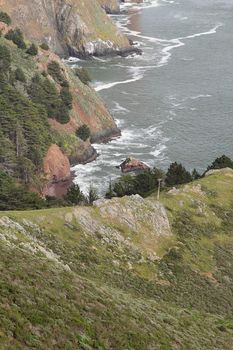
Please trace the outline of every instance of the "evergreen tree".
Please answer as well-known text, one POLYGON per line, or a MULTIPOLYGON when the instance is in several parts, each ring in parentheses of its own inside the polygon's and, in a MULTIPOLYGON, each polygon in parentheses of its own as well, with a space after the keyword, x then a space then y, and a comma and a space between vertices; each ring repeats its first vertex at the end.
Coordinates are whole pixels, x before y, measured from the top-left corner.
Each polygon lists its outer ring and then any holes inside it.
POLYGON ((86 199, 83 193, 80 189, 80 188, 77 184, 73 184, 69 189, 66 196, 66 199, 70 204, 75 205, 82 204, 86 203, 86 199))
POLYGON ((207 170, 214 169, 219 169, 229 167, 229 168, 233 168, 233 162, 230 158, 225 155, 223 155, 220 157, 215 159, 211 165, 209 166, 208 166, 207 170))
POLYGON ((76 131, 76 136, 77 136, 84 141, 85 141, 89 138, 91 133, 89 128, 88 126, 84 124, 85 125, 80 126, 76 131))
POLYGON ((88 198, 88 204, 91 205, 92 205, 94 201, 98 200, 98 198, 97 189, 95 188, 91 185, 89 189, 88 198))
POLYGON ((167 172, 166 177, 166 183, 168 186, 172 186, 180 184, 188 183, 188 182, 192 181, 192 177, 190 173, 191 172, 188 172, 182 164, 177 164, 179 163, 175 162, 171 164, 167 172))

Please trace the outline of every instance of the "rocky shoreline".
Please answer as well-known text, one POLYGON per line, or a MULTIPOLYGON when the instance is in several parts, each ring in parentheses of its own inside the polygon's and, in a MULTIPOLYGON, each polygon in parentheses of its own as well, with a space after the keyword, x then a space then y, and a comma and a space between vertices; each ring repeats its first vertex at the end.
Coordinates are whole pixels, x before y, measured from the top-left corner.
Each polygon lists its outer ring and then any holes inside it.
POLYGON ((75 57, 80 59, 87 60, 91 59, 94 57, 114 57, 116 56, 127 57, 133 54, 140 55, 142 55, 142 50, 133 44, 132 43, 130 47, 123 48, 121 49, 112 47, 110 43, 110 45, 103 45, 103 43, 95 42, 91 43, 89 43, 93 45, 93 49, 82 51, 81 52, 75 48, 73 47, 68 47, 68 55, 64 57, 67 59, 70 57, 75 57))

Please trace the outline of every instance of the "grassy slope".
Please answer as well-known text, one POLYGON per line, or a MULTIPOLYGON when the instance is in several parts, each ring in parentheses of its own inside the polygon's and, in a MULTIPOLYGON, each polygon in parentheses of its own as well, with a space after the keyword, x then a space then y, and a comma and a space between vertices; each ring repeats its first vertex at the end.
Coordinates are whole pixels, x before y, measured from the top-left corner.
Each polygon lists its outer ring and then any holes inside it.
MULTIPOLYGON (((231 171, 211 176, 181 188, 176 194, 163 194, 161 200, 167 208, 174 236, 164 237, 152 241, 151 246, 159 259, 148 259, 148 250, 140 236, 148 234, 142 230, 136 235, 125 226, 111 219, 107 226, 133 241, 132 247, 124 243, 102 240, 99 233, 95 230, 96 220, 100 218, 99 208, 78 209, 82 216, 75 215, 77 209, 69 208, 30 212, 18 212, 0 213, 0 219, 6 215, 12 220, 7 227, 0 226, 0 245, 0 349, 132 349, 142 350, 153 349, 233 349, 233 321, 232 317, 233 301, 233 274, 232 270, 233 254, 233 206, 232 202, 233 180, 231 171), (90 214, 93 219, 93 232, 84 229, 80 220, 90 214)), ((152 195, 147 201, 155 201, 152 195)), ((121 199, 122 205, 126 199, 121 199)))

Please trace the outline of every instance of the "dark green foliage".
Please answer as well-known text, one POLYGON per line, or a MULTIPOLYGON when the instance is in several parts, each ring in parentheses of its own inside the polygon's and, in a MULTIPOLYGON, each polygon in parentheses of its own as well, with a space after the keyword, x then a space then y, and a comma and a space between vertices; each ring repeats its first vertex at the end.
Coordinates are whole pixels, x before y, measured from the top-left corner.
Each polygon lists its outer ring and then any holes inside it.
POLYGON ((199 179, 201 176, 197 170, 195 168, 192 172, 192 179, 195 180, 199 179))
POLYGON ((67 124, 70 120, 69 108, 68 110, 67 108, 63 103, 59 103, 61 104, 58 104, 58 107, 56 113, 56 119, 59 123, 63 124, 67 124))
POLYGON ((13 41, 18 47, 18 48, 22 49, 26 49, 26 43, 25 45, 23 34, 20 29, 16 28, 17 29, 11 29, 5 36, 6 39, 9 40, 13 41))
POLYGON ((86 199, 83 193, 80 189, 80 188, 77 184, 73 184, 69 189, 68 191, 65 199, 68 200, 66 201, 72 205, 75 205, 82 204, 86 203, 86 199))
POLYGON ((85 124, 81 126, 76 130, 76 136, 83 140, 84 141, 85 141, 90 137, 91 131, 90 133, 90 128, 86 125, 85 124))
POLYGON ((67 123, 70 119, 69 112, 72 107, 72 96, 69 91, 68 87, 62 87, 60 94, 57 90, 55 84, 48 79, 41 75, 36 74, 33 78, 30 86, 28 92, 34 102, 43 105, 46 109, 49 118, 54 118, 58 121, 63 124, 67 123))
POLYGON ((140 194, 138 195, 144 196, 148 195, 150 192, 155 190, 158 186, 158 179, 164 179, 165 175, 163 171, 159 169, 155 168, 153 170, 147 171, 134 175, 127 174, 123 176, 117 181, 116 181, 113 186, 110 182, 109 188, 105 196, 108 198, 115 196, 121 197, 127 195, 140 194))
POLYGON ((88 204, 91 205, 92 205, 94 201, 98 200, 98 194, 96 188, 91 185, 89 189, 88 196, 88 204))
POLYGON ((85 84, 87 85, 91 82, 91 78, 86 68, 75 68, 74 71, 75 75, 85 84))
POLYGON ((60 66, 56 61, 52 61, 52 62, 48 64, 48 72, 51 77, 58 83, 62 86, 68 86, 68 83, 63 74, 60 66))
POLYGON ((30 193, 27 189, 22 186, 17 186, 15 183, 15 179, 13 179, 8 175, 0 170, 0 210, 13 210, 18 209, 22 210, 29 209, 36 209, 45 207, 45 201, 39 197, 36 193, 30 193))
POLYGON ((105 195, 105 198, 110 199, 115 196, 113 189, 113 184, 111 179, 109 182, 109 186, 107 191, 105 195))
POLYGON ((177 164, 179 163, 175 162, 171 164, 167 172, 166 177, 166 183, 168 186, 172 186, 180 184, 188 183, 188 182, 192 181, 192 177, 190 173, 190 172, 187 171, 182 164, 177 164))
POLYGON ((29 48, 28 48, 26 52, 32 56, 37 56, 38 52, 38 48, 37 47, 33 42, 29 48))
POLYGON ((16 81, 20 81, 20 82, 24 83, 26 82, 26 78, 24 73, 22 69, 21 68, 17 68, 14 73, 14 76, 16 81))
POLYGON ((208 166, 207 170, 214 169, 219 169, 229 167, 229 168, 233 168, 233 162, 230 158, 225 155, 223 155, 220 157, 215 159, 213 163, 209 166, 208 166))
POLYGON ((2 45, 0 45, 0 70, 1 74, 6 75, 9 70, 11 66, 11 55, 9 50, 6 46, 2 45))
POLYGON ((3 22, 7 24, 8 25, 12 24, 11 23, 11 19, 10 16, 6 13, 2 11, 0 11, 0 22, 3 22))
MULTIPOLYGON (((13 154, 12 159, 15 158, 11 165, 12 170, 17 171, 17 175, 24 181, 27 182, 36 175, 35 172, 34 166, 38 169, 41 165, 42 159, 48 148, 51 142, 48 122, 45 110, 41 108, 41 106, 33 103, 26 97, 20 94, 14 87, 6 83, 0 92, 0 127, 2 131, 2 135, 9 146, 9 150, 13 150, 13 154), (39 158, 41 161, 37 162, 39 158)), ((7 149, 4 150, 7 154, 7 149)))
POLYGON ((62 101, 65 107, 66 105, 67 109, 71 109, 72 107, 72 96, 70 92, 68 87, 62 87, 61 91, 60 92, 60 96, 62 101))
POLYGON ((49 79, 45 78, 45 80, 41 75, 37 74, 33 77, 31 85, 29 88, 28 92, 33 102, 43 105, 46 109, 49 118, 56 118, 59 102, 59 95, 55 86, 49 79))
POLYGON ((44 43, 41 44, 40 47, 42 50, 48 51, 49 49, 49 48, 48 44, 44 42, 44 43))

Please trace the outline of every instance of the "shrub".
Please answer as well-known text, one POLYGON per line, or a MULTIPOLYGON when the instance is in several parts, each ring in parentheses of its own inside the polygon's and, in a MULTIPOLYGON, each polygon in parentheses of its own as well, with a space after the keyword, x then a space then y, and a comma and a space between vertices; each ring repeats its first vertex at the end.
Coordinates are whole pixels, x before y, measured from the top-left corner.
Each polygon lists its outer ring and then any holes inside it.
POLYGON ((11 29, 5 36, 6 39, 9 40, 13 41, 20 49, 26 49, 26 44, 25 44, 23 35, 20 29, 16 28, 15 30, 11 29))
POLYGON ((88 69, 82 68, 75 68, 74 71, 75 75, 86 85, 88 85, 91 80, 90 76, 87 70, 88 69))
POLYGON ((19 81, 23 83, 27 82, 26 81, 26 78, 24 73, 22 69, 21 68, 17 68, 14 73, 15 80, 19 81))
POLYGON ((69 86, 69 85, 63 74, 60 65, 55 61, 53 61, 48 64, 48 72, 51 77, 58 83, 63 86, 69 86))
POLYGON ((37 47, 33 42, 26 52, 32 56, 36 56, 38 53, 38 48, 37 47))
POLYGON ((72 96, 70 92, 68 87, 62 87, 60 94, 61 99, 65 106, 69 109, 73 108, 72 107, 72 96))
POLYGON ((9 71, 11 64, 11 55, 9 49, 5 46, 4 45, 0 45, 0 71, 4 74, 9 71))
POLYGON ((175 162, 171 164, 167 172, 166 177, 166 184, 170 186, 187 183, 191 181, 192 181, 192 177, 190 173, 190 172, 187 171, 182 164, 177 164, 179 163, 175 162))
POLYGON ((67 124, 70 120, 69 110, 67 108, 63 103, 60 103, 56 111, 56 120, 62 124, 67 124))
POLYGON ((89 138, 91 133, 89 128, 88 126, 84 124, 85 125, 80 126, 76 131, 76 136, 77 136, 84 141, 85 141, 89 138))
POLYGON ((0 22, 3 22, 7 24, 8 25, 12 24, 11 23, 11 19, 9 15, 7 13, 0 11, 0 22))
POLYGON ((0 210, 13 210, 17 209, 19 210, 32 209, 36 209, 45 207, 46 202, 37 195, 39 194, 28 192, 26 188, 22 186, 16 186, 14 179, 2 171, 0 171, 0 210))
POLYGON ((42 50, 48 51, 49 49, 49 48, 48 44, 44 42, 44 43, 41 44, 40 47, 42 50))

